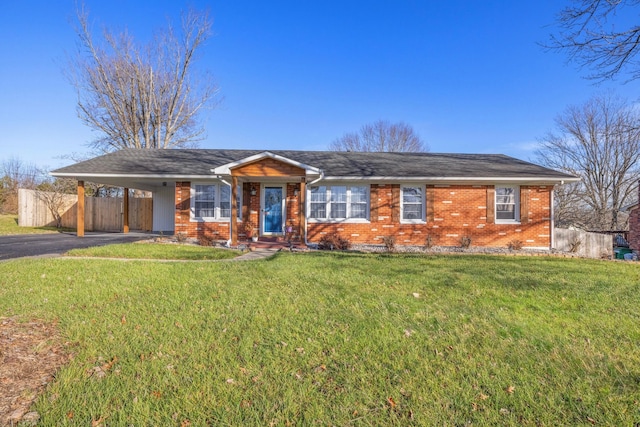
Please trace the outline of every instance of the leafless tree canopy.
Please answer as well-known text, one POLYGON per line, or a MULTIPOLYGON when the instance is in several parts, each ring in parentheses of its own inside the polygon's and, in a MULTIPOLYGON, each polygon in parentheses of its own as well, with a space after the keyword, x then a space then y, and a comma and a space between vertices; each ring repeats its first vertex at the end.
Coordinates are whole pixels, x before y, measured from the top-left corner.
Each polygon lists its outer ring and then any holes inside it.
POLYGON ((42 179, 43 171, 33 164, 26 163, 18 158, 10 158, 3 161, 0 165, 0 213, 7 213, 16 214, 18 210, 18 188, 35 189, 42 179))
POLYGON ((557 133, 550 133, 542 140, 542 144, 537 152, 538 160, 547 166, 580 176, 582 182, 558 188, 556 192, 556 221, 559 226, 576 226, 584 229, 601 230, 619 230, 625 227, 626 215, 620 213, 622 208, 634 201, 637 193, 637 183, 640 176, 640 111, 625 100, 608 93, 594 97, 583 105, 569 107, 556 118, 557 133))
POLYGON ((619 75, 626 74, 629 80, 640 78, 640 62, 637 56, 640 50, 640 26, 633 23, 624 23, 630 16, 637 19, 640 0, 573 0, 571 5, 563 9, 557 16, 556 22, 559 28, 558 34, 552 35, 547 47, 568 52, 570 60, 574 60, 580 65, 595 71, 587 77, 597 80, 611 79, 619 75))
POLYGON ((425 152, 429 151, 427 144, 423 142, 410 125, 403 122, 394 123, 384 120, 378 120, 376 122, 362 126, 359 132, 351 133, 347 133, 330 144, 329 149, 335 151, 372 152, 425 152))
POLYGON ((207 14, 190 11, 183 16, 181 33, 177 35, 171 27, 158 32, 152 41, 146 46, 138 46, 127 31, 115 34, 105 29, 99 42, 94 38, 89 24, 88 15, 84 10, 79 10, 78 17, 79 52, 71 61, 67 75, 78 92, 78 115, 82 121, 102 135, 91 144, 102 152, 129 147, 159 149, 192 146, 201 139, 204 129, 198 120, 198 116, 204 108, 214 106, 217 102, 217 86, 209 79, 196 80, 194 73, 194 63, 197 53, 209 37, 211 30, 211 23, 207 14))

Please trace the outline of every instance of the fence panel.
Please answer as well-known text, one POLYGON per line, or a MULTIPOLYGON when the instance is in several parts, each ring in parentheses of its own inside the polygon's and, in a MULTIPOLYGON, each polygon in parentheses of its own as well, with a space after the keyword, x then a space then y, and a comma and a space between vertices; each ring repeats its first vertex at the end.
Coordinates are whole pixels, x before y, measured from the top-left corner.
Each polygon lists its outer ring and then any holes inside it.
POLYGON ((579 230, 573 230, 556 228, 554 231, 554 245, 557 250, 568 252, 574 252, 579 255, 591 258, 600 258, 605 255, 612 255, 613 243, 612 235, 597 233, 587 232, 579 230))
MULTIPOLYGON (((56 226, 56 221, 53 215, 47 206, 46 202, 37 195, 47 193, 34 190, 18 189, 18 195, 19 206, 18 213, 18 225, 31 227, 56 226)), ((76 227, 75 216, 77 196, 71 195, 64 195, 62 207, 62 227, 76 227), (74 225, 69 226, 70 222, 74 225)))
POLYGON ((122 199, 118 198, 95 198, 95 200, 91 200, 92 207, 93 231, 120 231, 123 229, 122 214, 122 199))
MULTIPOLYGON (((105 198, 85 197, 85 231, 123 231, 123 198, 105 198)), ((38 196, 38 192, 34 190, 19 189, 19 226, 34 227, 55 226, 56 222, 44 201, 38 196)), ((135 230, 152 231, 152 215, 153 203, 151 198, 129 198, 129 221, 130 229, 135 230)), ((66 195, 64 206, 62 210, 62 226, 66 228, 77 228, 77 195, 66 195)))
POLYGON ((129 198, 129 224, 131 229, 138 230, 151 231, 153 227, 153 198, 129 198))

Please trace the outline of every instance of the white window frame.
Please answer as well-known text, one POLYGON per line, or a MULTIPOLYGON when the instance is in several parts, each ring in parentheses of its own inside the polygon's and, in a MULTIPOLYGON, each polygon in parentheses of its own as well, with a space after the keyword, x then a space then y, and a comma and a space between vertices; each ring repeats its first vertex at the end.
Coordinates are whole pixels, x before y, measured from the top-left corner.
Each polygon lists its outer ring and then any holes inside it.
POLYGON ((370 186, 366 185, 349 183, 329 183, 309 186, 307 190, 307 209, 306 209, 309 222, 320 222, 335 223, 339 222, 346 223, 368 223, 370 220, 370 207, 371 203, 370 196, 370 186), (331 192, 332 187, 346 187, 346 218, 331 218, 331 208, 332 204, 331 199, 331 192), (323 218, 316 218, 311 216, 311 203, 311 191, 313 187, 325 187, 325 208, 326 216, 323 218), (351 198, 351 192, 354 187, 364 188, 366 200, 365 205, 365 218, 351 218, 352 205, 351 198))
POLYGON ((504 185, 500 184, 494 186, 494 209, 495 223, 500 224, 520 224, 520 187, 517 185, 504 185), (506 203, 498 203, 498 197, 499 199, 498 190, 501 188, 508 188, 513 189, 514 193, 513 192, 514 199, 513 203, 514 207, 514 218, 504 219, 498 218, 498 205, 506 203))
MULTIPOLYGON (((426 223, 426 185, 403 184, 400 188, 400 222, 408 224, 422 224, 426 223), (416 188, 420 190, 422 195, 421 206, 421 218, 417 219, 404 219, 404 209, 405 205, 404 198, 404 188, 416 188)), ((415 205, 415 203, 411 203, 411 205, 415 205)))
MULTIPOLYGON (((222 182, 192 182, 190 189, 190 216, 192 222, 227 222, 231 220, 230 216, 227 217, 221 216, 220 197, 222 187, 229 187, 230 195, 232 194, 230 186, 222 182), (214 210, 214 216, 210 217, 200 217, 195 215, 196 193, 197 195, 196 186, 206 186, 210 185, 215 187, 214 210)), ((238 184, 237 195, 238 200, 237 211, 238 218, 241 218, 242 194, 242 186, 238 184)))
POLYGON ((286 228, 287 220, 287 184, 273 183, 262 183, 260 191, 260 209, 261 213, 260 230, 261 235, 270 236, 274 236, 283 235, 286 228), (266 222, 265 219, 265 192, 267 187, 270 188, 280 188, 282 196, 281 202, 282 224, 283 231, 279 232, 269 232, 265 231, 266 222))

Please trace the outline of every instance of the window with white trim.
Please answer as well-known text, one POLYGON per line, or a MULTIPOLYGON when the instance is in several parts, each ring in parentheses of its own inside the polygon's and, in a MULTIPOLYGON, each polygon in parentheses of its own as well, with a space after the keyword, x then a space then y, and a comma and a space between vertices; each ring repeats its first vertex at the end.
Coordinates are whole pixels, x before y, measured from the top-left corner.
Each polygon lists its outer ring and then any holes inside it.
POLYGON ((401 222, 425 222, 425 192, 423 186, 401 186, 401 222))
POLYGON ((369 195, 367 186, 361 186, 337 185, 335 186, 314 186, 310 187, 309 207, 309 218, 319 220, 336 220, 355 219, 368 220, 369 195))
POLYGON ((519 186, 500 186, 502 187, 495 186, 495 218, 496 222, 515 222, 519 221, 519 186))
POLYGON ((319 186, 315 187, 310 187, 310 217, 313 218, 323 218, 323 219, 327 217, 327 188, 324 186, 319 186))
MULTIPOLYGON (((191 208, 192 218, 199 221, 207 221, 226 220, 230 219, 231 213, 231 187, 223 183, 204 183, 200 184, 193 184, 191 188, 191 208)), ((237 192, 237 203, 238 217, 241 217, 241 187, 239 186, 237 192)))

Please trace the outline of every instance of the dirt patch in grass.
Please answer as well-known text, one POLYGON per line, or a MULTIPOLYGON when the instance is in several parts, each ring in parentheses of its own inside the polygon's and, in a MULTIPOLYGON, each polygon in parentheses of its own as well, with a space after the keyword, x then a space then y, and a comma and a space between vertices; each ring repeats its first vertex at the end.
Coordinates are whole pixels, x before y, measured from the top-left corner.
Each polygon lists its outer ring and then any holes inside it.
POLYGON ((40 416, 36 412, 29 412, 30 407, 39 393, 43 391, 47 384, 53 380, 54 374, 58 368, 69 360, 71 356, 59 338, 56 324, 49 324, 38 321, 23 323, 18 322, 15 318, 0 318, 0 426, 16 425, 20 420, 27 424, 35 424, 40 416))

